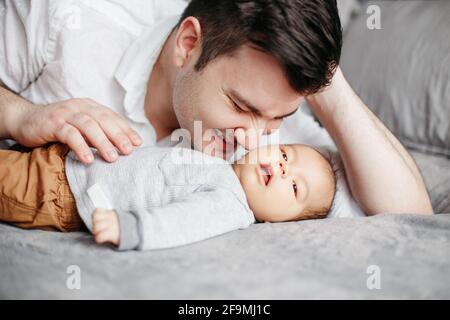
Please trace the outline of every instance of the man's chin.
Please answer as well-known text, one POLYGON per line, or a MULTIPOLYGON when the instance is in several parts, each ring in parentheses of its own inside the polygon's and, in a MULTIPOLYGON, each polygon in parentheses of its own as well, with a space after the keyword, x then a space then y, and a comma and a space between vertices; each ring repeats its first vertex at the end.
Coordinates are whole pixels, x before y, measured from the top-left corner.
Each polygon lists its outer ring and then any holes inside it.
POLYGON ((192 143, 193 148, 206 154, 213 157, 217 157, 226 160, 228 160, 232 158, 236 152, 237 148, 237 142, 235 138, 226 139, 224 135, 218 132, 220 130, 213 129, 209 129, 202 133, 202 141, 199 141, 192 143))
POLYGON ((233 157, 235 153, 236 147, 227 145, 227 147, 223 148, 217 145, 219 144, 215 143, 205 143, 200 151, 201 151, 210 156, 220 158, 224 160, 229 160, 233 157))

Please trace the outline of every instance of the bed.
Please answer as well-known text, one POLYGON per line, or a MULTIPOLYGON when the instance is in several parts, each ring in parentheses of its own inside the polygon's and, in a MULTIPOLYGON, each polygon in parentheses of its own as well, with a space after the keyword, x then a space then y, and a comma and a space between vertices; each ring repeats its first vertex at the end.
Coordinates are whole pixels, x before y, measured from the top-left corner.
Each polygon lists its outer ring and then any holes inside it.
POLYGON ((436 214, 431 216, 386 214, 373 217, 330 219, 274 224, 256 224, 247 229, 233 232, 201 242, 173 249, 144 252, 118 252, 111 247, 96 245, 88 233, 65 234, 42 231, 26 231, 0 223, 0 298, 11 299, 294 299, 450 299, 450 164, 450 62, 450 44, 445 32, 450 26, 442 17, 450 15, 450 5, 445 1, 434 1, 426 7, 421 1, 377 2, 383 13, 383 29, 377 33, 364 27, 366 2, 359 7, 359 12, 346 26, 342 66, 350 82, 372 109, 409 148, 423 173, 436 214), (433 22, 433 30, 426 26, 433 22))
POLYGON ((256 224, 246 230, 238 231, 195 244, 168 250, 117 253, 112 247, 95 246, 91 236, 85 233, 64 234, 41 231, 28 232, 6 225, 0 225, 0 267, 1 273, 0 298, 15 299, 297 299, 354 299, 377 298, 413 299, 450 298, 450 277, 448 272, 450 265, 450 214, 432 216, 402 215, 384 215, 371 218, 342 218, 278 224, 256 224), (369 278, 373 275, 372 266, 379 268, 380 282, 379 290, 368 285, 369 278), (79 290, 68 285, 74 270, 72 266, 79 267, 80 275, 79 290))

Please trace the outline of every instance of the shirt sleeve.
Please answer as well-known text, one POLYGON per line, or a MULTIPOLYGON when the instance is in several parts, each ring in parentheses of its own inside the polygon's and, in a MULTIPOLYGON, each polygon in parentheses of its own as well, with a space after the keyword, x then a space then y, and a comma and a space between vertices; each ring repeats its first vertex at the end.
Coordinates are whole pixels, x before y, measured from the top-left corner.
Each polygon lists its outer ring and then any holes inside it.
POLYGON ((0 82, 14 92, 19 93, 28 87, 41 73, 45 63, 47 53, 50 27, 48 12, 48 1, 25 1, 5 0, 0 2, 0 82))
POLYGON ((349 188, 342 160, 334 143, 327 131, 313 118, 313 116, 302 111, 299 111, 284 122, 278 133, 279 137, 275 139, 284 144, 304 144, 313 147, 323 154, 330 162, 336 175, 336 191, 332 207, 327 217, 331 218, 342 217, 360 217, 365 215, 353 197, 349 188))
POLYGON ((120 228, 120 241, 119 250, 148 250, 168 248, 189 244, 223 234, 235 230, 246 228, 255 221, 252 213, 238 199, 231 191, 222 188, 209 191, 195 192, 175 202, 170 203, 164 206, 138 210, 131 212, 118 212, 120 228))

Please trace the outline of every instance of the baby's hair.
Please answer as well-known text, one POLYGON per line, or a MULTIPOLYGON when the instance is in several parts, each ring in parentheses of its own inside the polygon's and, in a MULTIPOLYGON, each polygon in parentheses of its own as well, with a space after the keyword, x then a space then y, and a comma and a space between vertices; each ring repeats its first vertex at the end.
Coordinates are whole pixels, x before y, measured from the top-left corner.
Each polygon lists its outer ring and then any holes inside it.
POLYGON ((331 152, 329 152, 330 162, 333 167, 333 173, 335 181, 335 185, 333 198, 332 203, 329 209, 329 211, 328 213, 332 212, 335 209, 336 205, 336 196, 339 191, 340 193, 339 183, 338 185, 338 180, 337 175, 338 177, 338 172, 342 170, 342 168, 341 168, 335 164, 332 160, 331 152))
POLYGON ((331 200, 329 205, 324 207, 309 207, 304 210, 299 216, 297 220, 321 219, 326 218, 328 214, 332 208, 334 201, 336 193, 337 187, 337 176, 336 174, 339 169, 333 169, 332 157, 331 152, 328 151, 328 158, 324 156, 321 152, 313 148, 317 152, 322 156, 323 160, 325 160, 327 164, 325 167, 328 171, 330 176, 333 181, 333 196, 331 200))

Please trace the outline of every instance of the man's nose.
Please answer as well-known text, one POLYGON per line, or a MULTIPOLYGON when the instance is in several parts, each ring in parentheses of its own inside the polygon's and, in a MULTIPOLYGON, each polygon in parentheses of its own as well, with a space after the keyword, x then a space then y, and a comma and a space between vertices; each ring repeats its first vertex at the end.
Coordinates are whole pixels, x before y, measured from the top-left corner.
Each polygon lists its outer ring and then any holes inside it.
POLYGON ((241 128, 237 128, 234 133, 237 143, 247 150, 252 150, 258 148, 259 144, 259 137, 261 134, 261 130, 257 130, 252 128, 245 130, 247 129, 241 128))
POLYGON ((273 133, 273 131, 279 128, 281 124, 281 120, 269 120, 259 117, 258 119, 254 120, 246 127, 242 127, 235 130, 235 137, 238 143, 247 150, 251 150, 257 148, 259 145, 261 135, 268 135, 273 133))

